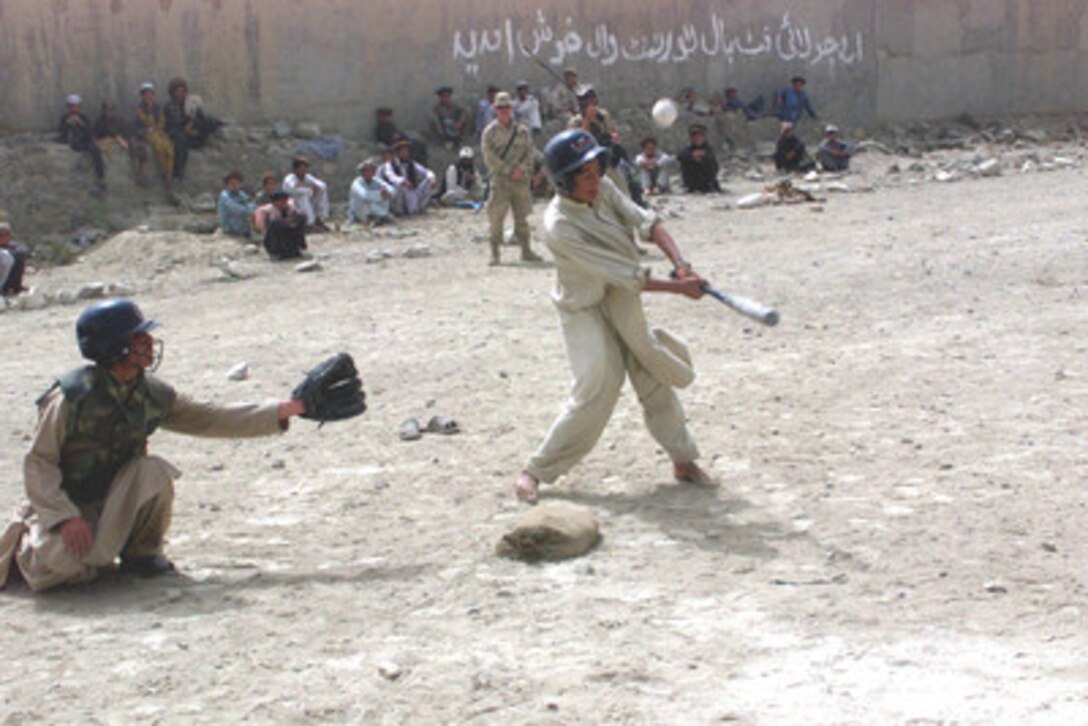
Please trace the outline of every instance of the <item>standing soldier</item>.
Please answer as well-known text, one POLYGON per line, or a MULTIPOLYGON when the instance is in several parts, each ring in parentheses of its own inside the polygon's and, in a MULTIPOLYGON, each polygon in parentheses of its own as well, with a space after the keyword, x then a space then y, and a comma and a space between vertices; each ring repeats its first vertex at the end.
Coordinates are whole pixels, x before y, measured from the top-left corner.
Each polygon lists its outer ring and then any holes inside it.
POLYGON ((277 434, 287 429, 290 417, 306 413, 302 400, 221 406, 196 402, 145 371, 154 370, 162 351, 150 333, 158 325, 129 300, 115 299, 92 304, 78 318, 76 329, 80 352, 94 363, 65 374, 39 400, 40 411, 37 431, 24 465, 26 491, 29 501, 20 518, 0 536, 0 588, 6 580, 12 561, 34 591, 91 580, 119 556, 121 571, 149 577, 171 571, 174 565, 163 554, 164 538, 170 523, 175 480, 181 473, 165 459, 147 454, 148 437, 158 428, 207 437, 250 437, 277 434))
POLYGON ((500 264, 500 251, 503 240, 503 223, 509 208, 513 211, 515 237, 521 248, 521 261, 538 262, 542 259, 530 249, 530 232, 527 219, 532 210, 530 183, 535 155, 535 150, 529 130, 513 120, 513 103, 508 93, 500 92, 495 96, 494 107, 496 118, 484 130, 482 140, 484 160, 491 173, 488 209, 490 226, 491 266, 500 264))

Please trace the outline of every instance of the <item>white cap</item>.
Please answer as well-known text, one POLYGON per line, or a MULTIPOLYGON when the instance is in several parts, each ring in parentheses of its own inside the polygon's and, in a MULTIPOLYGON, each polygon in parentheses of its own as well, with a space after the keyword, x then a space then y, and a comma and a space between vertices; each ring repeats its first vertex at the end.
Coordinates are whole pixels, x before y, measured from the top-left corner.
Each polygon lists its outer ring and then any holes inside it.
POLYGON ((79 105, 83 102, 80 96, 76 94, 69 94, 66 99, 66 105, 79 105))
POLYGON ((825 134, 836 133, 840 133, 839 127, 833 124, 828 124, 825 128, 825 134))
POLYGON ((148 81, 141 84, 139 88, 139 94, 149 90, 154 91, 155 87, 153 83, 148 81))
POLYGON ((466 146, 461 149, 459 153, 459 159, 474 159, 474 150, 470 147, 466 146))

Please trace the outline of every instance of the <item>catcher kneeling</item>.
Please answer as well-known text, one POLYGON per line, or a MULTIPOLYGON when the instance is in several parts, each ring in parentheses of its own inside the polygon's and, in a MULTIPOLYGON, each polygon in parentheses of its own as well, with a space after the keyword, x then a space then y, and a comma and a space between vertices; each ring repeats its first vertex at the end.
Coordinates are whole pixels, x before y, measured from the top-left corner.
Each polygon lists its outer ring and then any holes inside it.
POLYGON ((688 385, 695 378, 686 346, 663 329, 649 329, 640 298, 642 292, 669 292, 700 299, 705 281, 684 261, 677 246, 656 215, 635 205, 603 174, 602 157, 606 152, 587 131, 568 130, 554 137, 544 149, 546 167, 558 191, 544 216, 545 239, 557 266, 557 283, 553 294, 574 378, 573 390, 564 410, 513 486, 517 497, 535 503, 540 482, 549 482, 566 473, 594 447, 611 415, 625 378, 629 378, 642 406, 647 428, 673 460, 676 479, 706 486, 716 483, 697 465, 698 450, 686 426, 683 410, 674 389, 688 385), (655 243, 675 266, 674 279, 656 279, 641 265, 634 234, 655 243))
MULTIPOLYGON (((173 563, 163 555, 164 538, 171 520, 174 481, 181 473, 165 459, 147 454, 148 437, 159 428, 206 437, 256 437, 284 432, 292 415, 315 418, 307 407, 309 376, 289 400, 260 404, 215 405, 193 401, 146 371, 156 369, 163 350, 150 333, 159 324, 145 317, 133 302, 116 298, 91 305, 78 318, 76 329, 80 352, 94 363, 67 373, 39 398, 39 424, 24 466, 26 492, 29 500, 18 519, 0 537, 0 588, 5 584, 13 562, 33 591, 88 581, 119 558, 121 571, 150 577, 173 570, 173 563)), ((366 409, 357 375, 348 385, 354 392, 351 416, 366 409)))

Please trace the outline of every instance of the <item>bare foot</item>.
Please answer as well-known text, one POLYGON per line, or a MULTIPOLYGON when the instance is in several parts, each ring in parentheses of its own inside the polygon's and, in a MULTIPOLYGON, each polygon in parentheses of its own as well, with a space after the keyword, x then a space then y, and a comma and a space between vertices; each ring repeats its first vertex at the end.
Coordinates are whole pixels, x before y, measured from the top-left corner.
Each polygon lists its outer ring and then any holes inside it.
POLYGON ((721 486, 717 480, 702 469, 695 461, 684 463, 674 463, 674 476, 678 482, 686 483, 701 487, 711 488, 721 486))
POLYGON ((518 476, 513 485, 513 489, 515 494, 519 500, 530 504, 534 504, 538 501, 539 493, 539 481, 533 476, 527 472, 522 471, 518 476))

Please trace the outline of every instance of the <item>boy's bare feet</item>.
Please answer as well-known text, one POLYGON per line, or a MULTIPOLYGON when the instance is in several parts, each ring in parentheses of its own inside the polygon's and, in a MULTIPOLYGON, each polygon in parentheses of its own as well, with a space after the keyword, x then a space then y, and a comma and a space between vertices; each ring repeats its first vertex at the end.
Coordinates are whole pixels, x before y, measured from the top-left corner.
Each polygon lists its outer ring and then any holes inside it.
POLYGON ((684 463, 674 463, 674 473, 675 479, 679 482, 691 484, 697 486, 710 488, 719 486, 720 484, 717 480, 702 469, 695 461, 684 463))
POLYGON ((522 471, 518 476, 513 485, 513 489, 515 494, 519 500, 530 504, 534 504, 538 501, 539 495, 539 481, 533 476, 527 472, 522 471))

